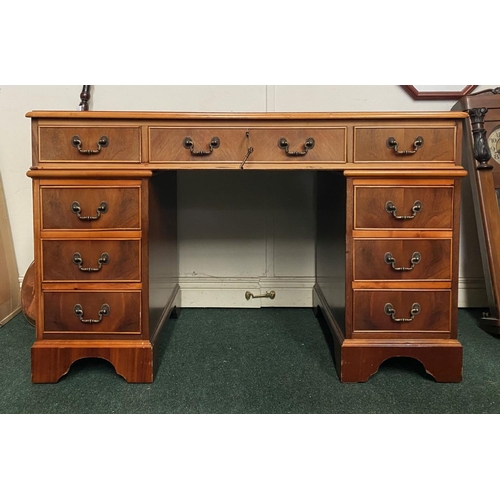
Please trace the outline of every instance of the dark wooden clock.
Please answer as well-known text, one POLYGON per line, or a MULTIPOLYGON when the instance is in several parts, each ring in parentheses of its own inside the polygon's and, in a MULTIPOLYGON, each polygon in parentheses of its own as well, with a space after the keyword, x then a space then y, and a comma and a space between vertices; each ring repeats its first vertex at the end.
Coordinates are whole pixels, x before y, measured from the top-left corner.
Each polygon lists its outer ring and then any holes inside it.
POLYGON ((474 206, 479 242, 487 293, 489 310, 480 321, 480 327, 487 332, 500 335, 500 149, 500 87, 498 87, 462 97, 452 109, 457 110, 463 110, 468 112, 470 119, 466 121, 463 145, 463 166, 468 168, 474 206))

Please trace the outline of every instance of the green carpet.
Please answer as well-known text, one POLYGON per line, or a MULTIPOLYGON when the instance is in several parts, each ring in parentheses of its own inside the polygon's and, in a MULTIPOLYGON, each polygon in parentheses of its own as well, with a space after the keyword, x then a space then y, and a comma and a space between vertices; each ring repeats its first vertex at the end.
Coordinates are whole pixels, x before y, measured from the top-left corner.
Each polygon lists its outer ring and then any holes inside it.
POLYGON ((419 362, 409 359, 392 359, 385 362, 377 373, 364 383, 344 384, 339 382, 322 322, 316 319, 311 309, 264 308, 260 309, 183 309, 178 318, 169 320, 163 331, 160 346, 160 364, 153 384, 129 384, 116 374, 113 367, 104 360, 87 359, 75 362, 69 373, 56 384, 32 384, 30 380, 30 348, 34 340, 34 329, 20 314, 0 329, 0 414, 64 413, 132 413, 272 414, 299 413, 303 414, 432 413, 500 413, 500 338, 483 332, 477 325, 481 310, 459 309, 459 338, 464 348, 463 383, 441 385, 427 375, 419 362))

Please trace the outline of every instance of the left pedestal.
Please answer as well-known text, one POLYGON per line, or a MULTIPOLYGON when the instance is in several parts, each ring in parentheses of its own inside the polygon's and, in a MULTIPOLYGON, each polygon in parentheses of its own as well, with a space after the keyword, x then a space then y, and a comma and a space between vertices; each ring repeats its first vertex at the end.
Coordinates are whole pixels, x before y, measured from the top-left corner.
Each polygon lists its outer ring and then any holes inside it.
POLYGON ((175 263, 175 224, 155 223, 158 218, 175 216, 175 197, 162 198, 165 188, 175 190, 174 174, 153 176, 151 171, 96 171, 32 170, 28 174, 33 180, 34 215, 36 322, 36 340, 32 348, 32 381, 36 383, 54 383, 67 373, 74 361, 84 358, 101 358, 107 360, 127 382, 150 383, 154 377, 154 349, 160 329, 175 305, 178 287, 173 278, 176 274, 175 263), (174 255, 158 271, 156 254, 159 248, 174 255), (150 287, 150 273, 154 275, 154 285, 150 287), (150 257, 150 243, 155 250, 150 257))

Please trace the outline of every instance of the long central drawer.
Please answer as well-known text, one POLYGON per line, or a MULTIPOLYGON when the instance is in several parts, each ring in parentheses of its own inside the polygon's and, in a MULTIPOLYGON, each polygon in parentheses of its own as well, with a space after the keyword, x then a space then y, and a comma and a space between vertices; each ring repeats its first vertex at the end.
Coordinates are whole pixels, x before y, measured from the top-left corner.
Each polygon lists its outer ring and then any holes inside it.
POLYGON ((234 163, 237 168, 248 153, 249 148, 253 149, 246 162, 264 162, 268 163, 279 162, 346 163, 346 127, 281 128, 265 127, 261 128, 209 127, 184 128, 172 127, 149 127, 150 163, 180 163, 203 162, 234 163))

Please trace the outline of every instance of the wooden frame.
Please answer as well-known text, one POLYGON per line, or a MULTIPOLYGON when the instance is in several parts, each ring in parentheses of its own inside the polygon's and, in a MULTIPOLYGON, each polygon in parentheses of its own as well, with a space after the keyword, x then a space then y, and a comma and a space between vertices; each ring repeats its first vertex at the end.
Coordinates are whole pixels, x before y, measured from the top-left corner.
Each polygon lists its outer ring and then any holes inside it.
POLYGON ((419 85, 401 85, 402 88, 416 100, 457 100, 471 93, 478 85, 435 85, 431 86, 419 85))
POLYGON ((492 156, 488 143, 488 136, 500 126, 500 87, 483 91, 462 98, 452 109, 468 112, 470 118, 466 123, 463 145, 463 164, 469 172, 475 215, 489 310, 479 322, 480 327, 488 333, 500 334, 500 211, 498 199, 498 195, 500 188, 500 165, 492 156))
POLYGON ((15 316, 21 309, 20 298, 20 291, 18 271, 14 248, 12 238, 6 203, 1 180, 0 177, 0 271, 2 278, 0 281, 0 327, 2 326, 15 316))

